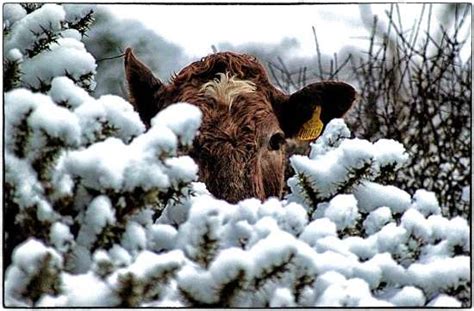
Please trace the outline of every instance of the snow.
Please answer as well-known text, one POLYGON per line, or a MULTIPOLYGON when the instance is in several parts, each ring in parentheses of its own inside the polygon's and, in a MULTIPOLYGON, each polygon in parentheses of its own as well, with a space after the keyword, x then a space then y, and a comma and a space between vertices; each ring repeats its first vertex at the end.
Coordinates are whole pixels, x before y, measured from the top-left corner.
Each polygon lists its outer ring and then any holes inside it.
POLYGON ((47 247, 41 242, 35 239, 30 238, 30 239, 24 242, 16 248, 14 252, 12 257, 14 265, 29 275, 34 274, 37 270, 39 265, 40 265, 47 255, 50 255, 51 263, 57 267, 62 267, 62 258, 53 248, 47 247))
POLYGON ((311 149, 309 157, 311 159, 315 159, 319 155, 324 154, 340 145, 341 139, 345 138, 349 138, 351 134, 349 129, 343 119, 333 119, 326 127, 324 131, 320 137, 314 142, 310 143, 311 149))
MULTIPOLYGON (((153 125, 146 133, 140 126, 127 128, 121 138, 110 137, 82 149, 66 152, 58 162, 55 180, 62 193, 72 193, 73 179, 80 176, 82 185, 92 189, 124 190, 178 187, 182 183, 189 183, 196 196, 166 206, 158 222, 149 221, 154 212, 149 208, 143 209, 128 219, 119 243, 106 250, 98 250, 92 255, 88 249, 105 227, 116 225, 115 212, 123 208, 125 201, 119 201, 114 207, 108 195, 94 196, 83 212, 75 254, 76 275, 62 273, 65 290, 57 297, 44 295, 38 303, 42 306, 114 306, 120 301, 113 289, 119 286, 119 277, 130 274, 160 296, 160 301, 142 302, 142 306, 185 306, 177 294, 179 288, 195 299, 205 303, 217 303, 225 299, 240 306, 258 306, 266 303, 273 307, 316 306, 422 306, 426 304, 457 304, 457 300, 448 296, 427 300, 451 286, 468 280, 469 265, 468 256, 453 256, 453 247, 459 245, 468 251, 469 231, 467 221, 459 217, 449 220, 439 215, 439 204, 432 193, 420 190, 413 197, 397 188, 366 181, 356 187, 353 194, 338 194, 319 203, 311 221, 306 208, 293 200, 283 201, 273 198, 264 201, 249 199, 233 204, 214 199, 200 183, 192 183, 197 177, 197 166, 189 156, 176 156, 179 142, 184 143, 183 137, 192 138, 191 134, 183 134, 184 129, 162 121, 153 125), (225 297, 222 291, 228 284, 244 286, 250 281, 273 273, 279 276, 261 282, 253 297, 237 292, 225 297), (411 238, 419 238, 427 243, 418 261, 408 261, 404 258, 410 250, 411 238), (303 287, 299 296, 295 296, 291 285, 298 277, 315 277, 313 285, 303 287), (363 226, 366 237, 346 235, 344 229, 355 229, 358 224, 363 226), (93 294, 78 293, 92 282, 93 294), (208 247, 211 253, 206 258, 201 254, 208 247), (393 218, 397 213, 400 217, 397 224, 393 218)), ((57 102, 67 100, 79 120, 79 134, 85 126, 97 118, 123 124, 136 124, 128 103, 106 97, 96 100, 84 93, 67 78, 61 77, 54 80, 50 96, 57 102), (70 93, 64 92, 63 85, 68 85, 70 93), (107 113, 107 104, 113 111, 107 113)), ((365 144, 366 150, 357 147, 355 156, 350 154, 356 143, 346 140, 339 144, 335 143, 323 153, 301 160, 309 163, 308 170, 314 169, 313 163, 330 154, 338 154, 357 168, 373 157, 373 146, 365 144)), ((66 252, 75 241, 67 224, 59 221, 53 207, 45 202, 39 210, 44 220, 56 219, 50 229, 50 241, 59 252, 66 252)), ((9 283, 10 293, 28 282, 23 275, 14 286, 9 283)), ((394 154, 400 155, 402 149, 393 148, 392 155, 400 161, 394 154)), ((20 262, 31 260, 20 251, 20 262)), ((390 150, 386 150, 384 159, 390 163, 390 150)), ((20 305, 12 293, 10 300, 14 305, 20 305)), ((18 121, 26 108, 16 111, 18 121)), ((21 161, 10 154, 10 163, 21 161)), ((12 267, 7 275, 19 273, 12 267)), ((24 106, 39 109, 25 101, 24 106)), ((53 103, 40 97, 39 102, 53 103)), ((181 108, 187 110, 190 106, 184 103, 181 108)), ((154 120, 162 119, 161 112, 154 120)), ((24 93, 26 97, 38 94, 24 93)), ((42 202, 39 192, 37 202, 42 202)))
POLYGON ((432 215, 427 218, 427 220, 431 228, 434 240, 435 239, 446 239, 448 234, 448 229, 450 225, 450 223, 449 219, 442 217, 444 216, 438 215, 432 215))
POLYGON ((115 266, 119 267, 124 266, 129 266, 132 261, 131 255, 124 248, 117 244, 114 244, 112 248, 108 251, 110 257, 114 263, 115 266))
POLYGON ((50 98, 42 94, 35 94, 25 89, 15 89, 5 94, 5 133, 4 137, 7 150, 13 151, 16 138, 15 128, 19 126, 25 119, 30 114, 40 105, 48 105, 50 98))
POLYGON ((353 195, 338 195, 331 200, 328 207, 324 211, 324 216, 326 217, 336 224, 337 230, 343 230, 350 227, 354 227, 356 222, 360 217, 357 206, 357 201, 353 195))
POLYGON ((80 32, 75 29, 65 29, 67 30, 63 30, 60 32, 60 36, 64 38, 71 38, 80 41, 82 36, 81 36, 80 32))
POLYGON ((32 279, 36 278, 40 269, 47 270, 53 275, 63 267, 63 258, 56 250, 51 247, 47 247, 40 241, 34 238, 30 238, 17 246, 13 253, 12 258, 13 263, 7 269, 5 275, 5 293, 7 297, 5 301, 6 305, 11 306, 29 306, 24 302, 23 297, 24 293, 28 290, 28 286, 32 279))
POLYGON ((383 226, 393 220, 391 210, 387 207, 383 206, 376 209, 369 213, 369 214, 364 221, 363 224, 365 231, 367 234, 371 235, 375 233, 380 230, 383 226))
POLYGON ((252 262, 246 252, 239 248, 232 247, 222 251, 219 256, 211 265, 209 269, 212 279, 215 284, 227 284, 237 278, 238 278, 240 273, 249 275, 252 271, 252 262))
MULTIPOLYGON (((146 133, 132 140, 128 145, 123 142, 144 131, 144 127, 130 105, 116 96, 103 96, 97 101, 80 105, 75 111, 79 116, 81 127, 87 129, 86 136, 86 142, 91 139, 101 126, 96 120, 105 119, 118 129, 116 135, 122 139, 110 137, 103 141, 92 144, 88 148, 70 152, 61 160, 63 173, 73 176, 80 176, 86 186, 95 189, 109 188, 117 190, 124 189, 130 191, 136 188, 142 188, 146 190, 154 188, 166 189, 171 185, 176 186, 183 183, 188 183, 196 179, 198 168, 192 159, 186 156, 166 158, 162 163, 156 155, 165 154, 175 154, 177 146, 177 140, 175 135, 169 128, 158 125, 154 126, 146 133)), ((194 120, 192 115, 187 118, 183 117, 182 122, 188 121, 193 124, 194 120)), ((180 110, 190 106, 182 104, 180 110)), ((176 134, 181 135, 178 130, 176 134)))
POLYGON ((40 308, 42 307, 46 308, 47 307, 62 307, 66 305, 67 303, 67 296, 63 295, 57 296, 45 295, 40 298, 41 299, 37 302, 36 306, 40 308))
POLYGON ((316 303, 317 306, 346 307, 354 307, 359 306, 360 299, 364 299, 371 298, 370 291, 368 285, 363 280, 356 278, 353 279, 345 280, 339 283, 329 285, 319 297, 316 303))
POLYGON ((121 269, 117 271, 118 275, 122 275, 127 273, 131 273, 137 278, 146 282, 154 282, 157 278, 162 277, 168 272, 179 268, 183 263, 185 259, 183 253, 178 250, 173 251, 163 254, 158 255, 152 252, 144 250, 140 252, 133 263, 126 268, 121 269))
POLYGON ((65 103, 71 107, 75 108, 79 106, 83 103, 93 100, 85 90, 75 85, 73 81, 68 78, 64 76, 60 76, 54 78, 51 83, 51 88, 49 92, 49 95, 53 100, 56 104, 65 103))
POLYGON ((316 280, 314 287, 315 287, 315 292, 320 294, 324 293, 329 286, 334 285, 343 284, 346 280, 346 278, 341 274, 337 272, 333 271, 330 271, 320 274, 316 280))
POLYGON ((6 56, 9 61, 16 62, 20 62, 23 60, 23 56, 21 52, 18 49, 14 48, 14 49, 9 50, 6 56))
POLYGON ((405 269, 401 266, 393 259, 391 254, 387 252, 380 252, 367 261, 367 264, 375 266, 379 268, 382 273, 382 277, 380 281, 389 284, 407 284, 407 280, 408 276, 405 269))
POLYGON ((36 209, 37 207, 36 214, 38 220, 46 222, 51 222, 55 220, 59 217, 58 216, 56 212, 53 209, 49 202, 46 201, 42 199, 40 199, 40 200, 36 202, 36 209))
MULTIPOLYGON (((42 28, 46 29, 59 30, 61 26, 60 23, 65 19, 65 12, 61 5, 54 4, 45 4, 40 8, 18 20, 17 18, 15 25, 4 41, 4 50, 8 51, 16 47, 23 54, 28 49, 32 49, 32 44, 36 39, 35 33, 43 33, 42 28)), ((22 12, 19 8, 8 5, 8 14, 15 19, 27 12, 22 12)), ((13 22, 11 18, 9 22, 13 22)))
POLYGON ((217 298, 211 288, 212 280, 210 274, 191 266, 186 265, 179 271, 178 276, 178 281, 180 288, 186 292, 188 296, 195 297, 199 297, 200 301, 209 304, 216 302, 217 298), (199 286, 195 286, 195 284, 199 284, 199 286))
POLYGON ((306 226, 304 230, 300 235, 299 239, 312 246, 320 239, 327 236, 336 236, 336 230, 337 230, 336 226, 332 221, 327 218, 320 218, 313 221, 306 226))
MULTIPOLYGON (((121 139, 125 142, 129 142, 132 138, 137 136, 144 132, 145 128, 139 117, 130 104, 119 97, 110 95, 101 97, 97 100, 92 100, 86 97, 80 99, 76 94, 72 94, 76 100, 82 101, 82 104, 73 111, 79 118, 83 132, 83 139, 88 143, 94 143, 97 139, 97 134, 108 129, 104 128, 107 126, 111 127, 113 136, 121 139)), ((70 94, 65 94, 61 97, 68 97, 70 94)))
POLYGON ((177 187, 179 183, 183 182, 188 183, 197 179, 198 167, 193 160, 193 159, 188 156, 183 156, 179 157, 166 159, 164 163, 166 167, 165 172, 168 176, 172 185, 177 187))
POLYGON ((469 240, 470 232, 469 226, 465 218, 458 216, 451 219, 447 228, 446 233, 446 239, 451 245, 455 245, 464 246, 465 251, 469 251, 469 247, 470 239, 469 240))
POLYGON ((350 236, 344 239, 343 240, 346 245, 350 251, 356 255, 361 259, 365 259, 372 258, 377 252, 377 235, 371 235, 366 238, 362 238, 358 236, 350 236))
MULTIPOLYGON (((313 159, 311 159, 305 156, 295 155, 290 158, 290 162, 297 173, 305 172, 305 174, 312 186, 317 191, 318 195, 324 198, 328 197, 336 193, 338 184, 342 183, 346 179, 347 168, 360 168, 365 164, 371 161, 372 156, 370 152, 371 144, 366 141, 344 140, 338 149, 330 150, 325 155, 320 155, 313 159)), ((296 187, 290 183, 292 190, 296 187)))
POLYGON ((177 230, 172 226, 164 224, 154 224, 148 227, 146 232, 147 234, 148 248, 156 252, 160 252, 164 250, 169 250, 173 249, 176 240, 177 234, 177 230))
POLYGON ((111 259, 108 254, 105 250, 99 250, 95 252, 94 252, 93 256, 93 260, 97 265, 97 263, 106 262, 110 262, 111 260, 111 259))
POLYGON ((151 120, 151 126, 160 125, 169 127, 180 139, 184 145, 189 145, 191 144, 197 130, 201 123, 202 113, 196 106, 186 103, 176 103, 171 105, 162 111, 151 120))
POLYGON ((59 222, 55 222, 51 227, 50 232, 50 239, 53 244, 55 248, 61 252, 65 252, 69 249, 69 245, 68 244, 72 242, 74 239, 73 235, 72 235, 68 226, 64 224, 59 222))
POLYGON ((463 186, 462 195, 462 200, 465 202, 469 203, 471 199, 470 186, 465 186, 464 188, 463 186))
POLYGON ((178 232, 177 243, 178 248, 182 249, 188 257, 196 259, 200 252, 202 247, 212 247, 212 241, 217 241, 219 234, 218 230, 222 224, 223 220, 223 213, 219 212, 223 208, 218 201, 205 197, 201 197, 194 202, 191 209, 190 209, 187 221, 181 226, 181 230, 178 232))
POLYGON ((84 75, 95 72, 96 66, 94 57, 86 51, 83 43, 74 38, 59 38, 56 43, 51 44, 49 50, 44 51, 32 58, 23 60, 22 69, 23 73, 22 80, 25 84, 36 89, 40 87, 41 82, 48 83, 55 77, 63 75, 67 73, 73 77, 77 82, 84 75))
POLYGON ((431 227, 430 227, 428 222, 421 213, 414 209, 410 208, 403 215, 401 219, 401 225, 411 234, 416 238, 420 238, 425 241, 429 241, 432 235, 431 227))
MULTIPOLYGON (((5 38, 5 56, 11 61, 20 61, 24 89, 15 89, 5 94, 5 178, 11 192, 10 202, 19 207, 15 218, 19 225, 28 224, 30 230, 42 230, 38 238, 30 237, 15 247, 11 264, 5 271, 5 299, 7 305, 22 307, 116 307, 124 304, 123 298, 136 302, 138 307, 193 307, 207 303, 232 307, 376 307, 461 306, 465 292, 453 293, 452 288, 462 288, 470 282, 470 225, 463 217, 445 218, 435 193, 420 189, 412 195, 394 186, 373 182, 394 168, 399 168, 407 162, 408 154, 403 145, 390 139, 381 139, 373 143, 362 139, 351 139, 350 131, 342 119, 332 119, 319 139, 311 143, 310 156, 295 155, 290 161, 297 174, 287 181, 292 193, 282 200, 272 198, 262 201, 253 197, 234 204, 214 198, 198 180, 198 166, 180 147, 191 145, 199 130, 202 114, 198 107, 185 103, 173 103, 156 115, 148 131, 131 105, 120 97, 109 95, 93 98, 77 81, 83 74, 95 74, 96 61, 85 48, 79 31, 59 27, 86 15, 92 6, 47 4, 29 15, 18 4, 5 4, 5 26, 12 28, 5 38), (32 57, 26 52, 38 38, 24 29, 40 29, 39 24, 62 36, 47 49, 32 57), (46 258, 50 258, 46 281, 62 283, 56 292, 44 288, 35 302, 26 289, 36 286, 32 281, 46 258), (48 167, 51 175, 39 181, 35 165, 53 145, 59 148, 48 167), (46 94, 35 93, 25 88, 40 87, 39 79, 52 86, 46 94), (123 292, 123 277, 132 278, 132 290, 123 292)), ((469 189, 464 191, 464 201, 469 200, 469 189)))
POLYGON ((436 194, 433 192, 427 191, 423 189, 418 189, 413 196, 413 207, 421 213, 426 217, 430 215, 437 215, 441 213, 440 207, 436 198, 436 194))
POLYGON ((438 239, 445 240, 452 247, 457 245, 462 246, 464 250, 468 251, 470 244, 469 236, 470 234, 470 230, 466 220, 460 217, 456 217, 450 220, 439 215, 432 215, 427 218, 427 221, 432 231, 433 239, 438 239))
POLYGON ((413 307, 414 306, 425 306, 425 297, 422 290, 418 288, 411 286, 406 286, 396 292, 389 300, 392 303, 397 306, 413 307))
POLYGON ((328 237, 321 238, 316 242, 315 247, 314 247, 317 252, 322 253, 326 251, 332 251, 347 257, 356 257, 349 250, 347 245, 342 241, 338 238, 334 236, 326 236, 328 237))
POLYGON ((357 261, 356 256, 350 256, 350 257, 343 255, 338 252, 333 251, 329 250, 322 253, 317 253, 315 258, 316 262, 317 269, 320 274, 326 272, 330 271, 334 271, 338 272, 346 277, 352 276, 354 266, 357 261))
MULTIPOLYGON (((386 173, 387 168, 399 168, 409 159, 405 149, 401 144, 393 140, 383 139, 373 143, 358 138, 348 139, 350 133, 340 119, 334 119, 328 125, 325 131, 317 141, 311 144, 310 156, 295 155, 290 158, 290 162, 297 175, 291 178, 287 182, 292 192, 288 197, 288 200, 310 206, 315 203, 304 194, 308 186, 312 189, 317 200, 328 200, 347 185, 349 189, 356 186, 349 183, 354 174, 362 175, 367 180, 357 187, 360 193, 363 186, 375 188, 375 184, 368 186, 370 180, 386 173)), ((386 190, 381 197, 386 193, 396 191, 390 198, 394 200, 394 196, 399 196, 400 204, 396 204, 392 209, 398 209, 400 213, 407 208, 403 205, 411 203, 411 198, 409 194, 401 194, 401 190, 392 186, 386 186, 386 190)), ((365 206, 372 202, 369 198, 365 200, 354 193, 361 206, 362 211, 369 212, 376 207, 387 205, 371 206, 365 206)), ((372 189, 366 189, 367 196, 372 193, 372 189)), ((382 185, 376 190, 382 190, 382 185)))
POLYGON ((133 254, 138 251, 146 248, 146 232, 144 228, 139 224, 131 221, 132 222, 128 222, 125 233, 123 235, 121 245, 127 250, 133 254))
MULTIPOLYGON (((77 239, 78 244, 86 248, 91 247, 96 240, 98 235, 101 234, 107 225, 112 225, 116 222, 115 216, 115 212, 112 208, 110 200, 108 197, 102 195, 93 199, 86 211, 83 223, 80 229, 77 239)), ((89 252, 81 254, 86 257, 81 257, 88 262, 90 258, 89 252)))
POLYGON ((126 145, 121 140, 114 138, 110 138, 106 140, 92 145, 89 148, 68 153, 64 161, 64 169, 73 176, 80 176, 86 186, 95 189, 107 188, 118 189, 122 188, 123 176, 123 172, 127 163, 128 157, 126 145))
POLYGON ((408 277, 412 280, 413 284, 423 289, 428 294, 435 293, 441 289, 449 287, 469 279, 470 271, 470 260, 468 256, 458 256, 450 258, 441 258, 428 263, 413 263, 407 270, 408 277))
POLYGON ((437 296, 426 305, 429 307, 442 307, 447 308, 445 307, 459 308, 462 306, 461 302, 454 298, 444 294, 441 294, 437 296))
POLYGON ((134 146, 142 152, 149 156, 160 156, 168 154, 172 154, 176 153, 177 146, 178 140, 176 136, 171 129, 167 127, 155 125, 146 132, 145 134, 138 137, 133 141, 134 146))
POLYGON ((272 298, 270 302, 270 307, 273 308, 291 307, 295 307, 296 305, 294 299, 294 297, 290 289, 286 288, 277 288, 274 293, 272 298))
POLYGON ((393 165, 397 168, 399 168, 407 161, 409 157, 405 150, 405 147, 400 143, 394 140, 390 139, 381 139, 373 144, 374 148, 375 160, 379 163, 380 167, 384 167, 393 165))
POLYGON ((292 256, 296 253, 296 249, 294 237, 288 233, 277 231, 272 232, 266 237, 257 242, 252 248, 252 255, 254 263, 254 273, 258 275, 263 273, 272 266, 278 266, 288 262, 292 256))
POLYGON ((68 22, 72 22, 76 21, 80 19, 90 12, 96 10, 96 5, 86 4, 88 5, 80 4, 69 4, 65 3, 63 7, 66 13, 66 17, 65 18, 68 22))
MULTIPOLYGON (((263 217, 264 215, 268 215, 266 209, 268 207, 274 202, 276 203, 277 200, 271 199, 266 202, 262 205, 260 201, 252 198, 253 199, 246 199, 239 202, 236 210, 234 214, 236 216, 235 220, 245 220, 248 224, 253 224, 257 221, 258 217, 263 217)), ((281 211, 281 205, 274 207, 279 211, 281 211)))
POLYGON ((394 186, 388 186, 366 181, 355 188, 354 195, 358 202, 358 206, 361 211, 370 212, 380 207, 389 207, 393 213, 401 214, 407 209, 408 209, 411 203, 411 198, 408 193, 394 186))
POLYGON ((18 158, 14 155, 7 151, 5 153, 5 179, 9 181, 10 184, 15 186, 16 190, 14 197, 15 202, 21 207, 31 207, 39 201, 41 200, 42 190, 36 174, 31 166, 27 161, 18 158))
POLYGON ((301 205, 294 203, 290 203, 284 207, 284 213, 282 213, 278 219, 278 223, 281 228, 286 231, 296 236, 298 236, 304 229, 308 222, 308 216, 305 209, 301 205))
POLYGON ((91 272, 86 274, 72 275, 67 273, 63 274, 62 281, 65 294, 67 298, 66 306, 70 307, 74 306, 81 307, 90 307, 107 306, 112 307, 118 305, 119 300, 111 288, 104 282, 91 272))
POLYGON ((3 7, 3 14, 4 22, 8 25, 6 26, 10 27, 16 22, 20 20, 24 17, 26 16, 26 11, 20 4, 12 3, 5 3, 3 7))
POLYGON ((72 146, 77 146, 80 142, 80 135, 81 131, 78 118, 68 109, 56 105, 50 101, 45 101, 37 106, 37 108, 33 111, 28 119, 29 124, 35 133, 35 135, 40 135, 45 132, 49 137, 61 139, 65 144, 72 146))
POLYGON ((96 234, 99 234, 104 228, 108 224, 114 224, 115 220, 114 210, 112 209, 111 200, 106 196, 102 195, 95 198, 90 204, 88 209, 87 209, 84 222, 96 234))
POLYGON ((138 115, 133 109, 132 105, 131 105, 120 97, 112 95, 104 95, 99 98, 95 104, 98 106, 99 104, 103 105, 106 114, 106 118, 111 125, 116 128, 116 136, 127 142, 132 138, 144 132, 145 128, 138 115))
POLYGON ((376 232, 378 250, 382 252, 388 251, 392 253, 397 253, 400 251, 400 247, 405 243, 408 238, 408 233, 406 229, 401 226, 398 226, 394 223, 389 223, 382 228, 377 234, 376 232))
MULTIPOLYGON (((255 199, 251 199, 243 201, 238 205, 243 205, 245 202, 250 208, 251 209, 258 209, 258 217, 261 218, 268 216, 276 218, 278 218, 281 214, 283 212, 281 202, 275 198, 271 198, 266 201, 259 208, 260 202, 260 201, 255 199)), ((255 222, 255 220, 252 221, 255 222)))
POLYGON ((353 274, 354 277, 359 278, 365 280, 371 289, 375 289, 379 286, 382 279, 382 271, 380 267, 371 262, 366 261, 366 262, 359 263, 354 265, 353 274))

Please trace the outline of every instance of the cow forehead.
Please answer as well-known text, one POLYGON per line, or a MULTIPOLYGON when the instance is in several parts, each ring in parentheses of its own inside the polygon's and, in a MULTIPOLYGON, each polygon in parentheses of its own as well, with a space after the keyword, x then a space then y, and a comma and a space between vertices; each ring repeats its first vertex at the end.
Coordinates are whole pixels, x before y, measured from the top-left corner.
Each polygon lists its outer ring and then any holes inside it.
POLYGON ((235 75, 231 76, 229 72, 224 73, 218 73, 219 78, 217 78, 211 81, 204 83, 200 89, 201 93, 210 97, 217 101, 217 102, 228 106, 229 110, 232 108, 232 105, 236 97, 246 94, 255 92, 257 88, 254 82, 247 80, 238 79, 235 75))
POLYGON ((239 79, 252 81, 253 82, 260 86, 264 85, 267 86, 269 85, 268 77, 264 68, 255 57, 245 54, 241 54, 230 52, 221 52, 206 56, 200 60, 192 63, 184 68, 172 79, 172 83, 178 88, 185 87, 191 83, 199 82, 199 85, 211 81, 217 77, 219 73, 230 73, 230 76, 237 76, 239 79))
POLYGON ((168 89, 171 96, 170 102, 178 100, 188 102, 199 106, 203 112, 204 116, 203 123, 209 122, 221 124, 232 123, 241 125, 259 123, 274 124, 278 125, 273 106, 273 98, 285 96, 271 84, 264 68, 255 57, 245 54, 239 54, 231 52, 222 52, 212 54, 183 68, 172 80, 168 89))

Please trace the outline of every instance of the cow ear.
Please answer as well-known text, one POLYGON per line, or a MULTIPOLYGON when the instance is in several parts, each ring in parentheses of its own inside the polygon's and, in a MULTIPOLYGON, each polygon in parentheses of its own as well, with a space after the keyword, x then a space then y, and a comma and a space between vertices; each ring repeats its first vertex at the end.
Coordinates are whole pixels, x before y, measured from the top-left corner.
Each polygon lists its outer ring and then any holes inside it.
POLYGON ((280 124, 287 138, 296 138, 302 140, 314 140, 320 135, 324 127, 330 120, 341 117, 349 110, 356 98, 356 92, 354 88, 348 84, 343 82, 329 81, 324 82, 313 83, 292 94, 282 103, 278 110, 280 124))
POLYGON ((150 69, 138 59, 135 56, 131 48, 127 48, 125 52, 125 61, 124 59, 125 72, 128 85, 129 95, 129 99, 134 106, 140 117, 147 127, 149 128, 151 119, 155 116, 158 111, 157 94, 163 86, 162 82, 154 76, 150 69))

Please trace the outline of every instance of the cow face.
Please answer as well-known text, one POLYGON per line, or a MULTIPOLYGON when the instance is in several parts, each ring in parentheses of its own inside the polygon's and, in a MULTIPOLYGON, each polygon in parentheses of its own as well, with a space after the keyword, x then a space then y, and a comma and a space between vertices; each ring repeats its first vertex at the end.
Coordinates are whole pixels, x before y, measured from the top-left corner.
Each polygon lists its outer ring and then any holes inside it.
POLYGON ((127 49, 125 59, 125 70, 129 87, 130 99, 145 124, 149 127, 151 118, 163 108, 177 102, 186 102, 198 106, 203 114, 202 124, 190 154, 199 166, 199 179, 206 183, 209 191, 218 198, 233 202, 252 197, 263 199, 271 196, 280 197, 284 181, 285 139, 290 138, 312 140, 318 137, 326 124, 332 119, 343 116, 353 103, 356 93, 351 86, 342 82, 331 81, 311 84, 290 95, 285 94, 272 86, 262 65, 254 57, 229 52, 213 54, 186 67, 166 85, 156 78, 149 69, 135 57, 131 50, 127 49))

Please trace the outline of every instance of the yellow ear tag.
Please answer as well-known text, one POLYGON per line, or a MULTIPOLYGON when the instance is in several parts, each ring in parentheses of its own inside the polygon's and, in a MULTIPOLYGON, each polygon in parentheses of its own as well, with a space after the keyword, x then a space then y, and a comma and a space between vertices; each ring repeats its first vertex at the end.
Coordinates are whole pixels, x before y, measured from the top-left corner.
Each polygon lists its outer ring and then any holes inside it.
POLYGON ((320 118, 321 108, 321 106, 316 106, 316 107, 310 120, 303 124, 299 131, 297 135, 297 138, 301 140, 312 140, 316 139, 320 135, 323 128, 323 123, 320 118))

